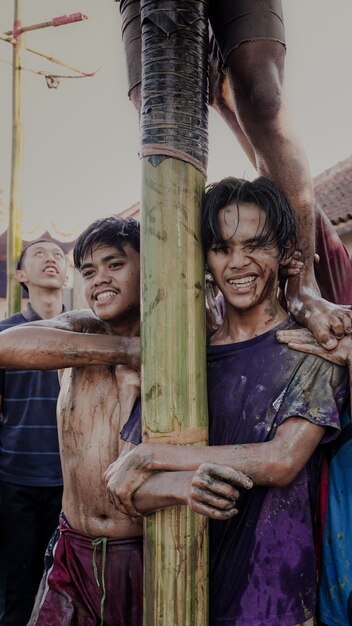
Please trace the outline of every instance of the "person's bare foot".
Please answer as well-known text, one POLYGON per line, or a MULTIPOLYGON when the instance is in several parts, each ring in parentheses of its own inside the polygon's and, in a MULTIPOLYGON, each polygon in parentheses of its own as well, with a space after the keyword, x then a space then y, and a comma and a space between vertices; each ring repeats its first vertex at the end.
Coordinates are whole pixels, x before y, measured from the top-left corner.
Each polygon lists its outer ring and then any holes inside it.
POLYGON ((297 289, 297 281, 288 281, 288 286, 286 294, 288 309, 297 322, 301 324, 310 330, 319 344, 327 350, 334 350, 338 345, 339 340, 345 336, 352 333, 352 310, 350 306, 333 304, 322 298, 315 287, 315 285, 309 286, 299 283, 297 289))

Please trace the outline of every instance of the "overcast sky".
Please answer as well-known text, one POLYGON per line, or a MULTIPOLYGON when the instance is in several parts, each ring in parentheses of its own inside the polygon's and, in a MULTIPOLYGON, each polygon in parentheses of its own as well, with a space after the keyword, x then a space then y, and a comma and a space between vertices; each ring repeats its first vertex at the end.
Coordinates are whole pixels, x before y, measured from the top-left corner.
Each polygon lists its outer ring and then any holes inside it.
MULTIPOLYGON (((54 224, 59 232, 76 234, 92 220, 127 208, 139 199, 140 191, 139 136, 136 114, 127 97, 127 85, 120 33, 120 19, 117 6, 112 0, 23 0, 23 24, 34 23, 67 13, 82 11, 90 17, 86 22, 28 33, 24 45, 60 58, 85 71, 99 70, 94 78, 63 80, 58 88, 49 90, 44 78, 29 72, 23 72, 24 166, 24 229, 28 239, 54 224)), ((286 69, 286 82, 292 116, 300 138, 307 151, 312 173, 316 175, 352 153, 352 96, 351 75, 352 53, 352 0, 337 0, 333 5, 326 0, 283 0, 288 46, 286 69)), ((224 122, 211 110, 209 129, 210 153, 208 171, 209 181, 230 175, 254 177, 254 173, 224 122)), ((11 60, 11 45, 0 41, 0 188, 4 189, 4 209, 8 209, 11 151, 11 66, 3 62, 11 60)), ((22 65, 33 70, 44 70, 67 74, 73 73, 26 53, 22 65)), ((0 0, 0 29, 3 33, 11 28, 13 15, 13 0, 0 0)))

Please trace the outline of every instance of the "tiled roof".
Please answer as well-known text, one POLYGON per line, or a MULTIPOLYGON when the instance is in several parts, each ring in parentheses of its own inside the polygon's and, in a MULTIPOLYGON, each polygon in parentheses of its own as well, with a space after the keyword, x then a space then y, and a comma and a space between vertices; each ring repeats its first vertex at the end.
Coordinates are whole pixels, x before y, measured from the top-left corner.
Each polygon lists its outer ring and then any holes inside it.
MULTIPOLYGON (((74 247, 75 239, 68 241, 63 242, 51 236, 51 235, 48 231, 44 231, 39 237, 36 237, 31 240, 27 240, 23 239, 22 242, 24 248, 29 243, 34 241, 37 239, 47 239, 50 241, 52 241, 60 246, 66 254, 74 247)), ((0 261, 6 260, 7 240, 7 230, 0 235, 0 261)))
MULTIPOLYGON (((338 231, 343 230, 352 230, 352 156, 351 156, 333 166, 314 178, 315 196, 321 207, 329 218, 338 231)), ((125 218, 132 217, 139 219, 140 215, 140 206, 138 202, 122 212, 118 215, 125 218)))
POLYGON ((124 210, 117 214, 119 218, 120 217, 123 218, 127 218, 131 217, 138 220, 140 219, 140 204, 141 203, 137 202, 130 207, 124 210))
POLYGON ((324 211, 331 221, 339 230, 342 228, 352 230, 352 156, 351 156, 333 166, 314 178, 315 194, 317 200, 324 211))

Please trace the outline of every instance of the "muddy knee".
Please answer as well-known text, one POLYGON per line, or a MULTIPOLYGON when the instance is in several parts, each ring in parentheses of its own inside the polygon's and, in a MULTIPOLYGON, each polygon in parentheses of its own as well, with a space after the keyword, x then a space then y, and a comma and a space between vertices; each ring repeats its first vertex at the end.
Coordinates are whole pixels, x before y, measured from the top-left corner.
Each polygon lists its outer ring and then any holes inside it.
POLYGON ((283 105, 284 98, 283 89, 285 47, 276 41, 243 42, 237 49, 232 51, 228 58, 227 65, 227 71, 232 84, 238 109, 242 119, 257 124, 269 123, 277 118, 283 105))

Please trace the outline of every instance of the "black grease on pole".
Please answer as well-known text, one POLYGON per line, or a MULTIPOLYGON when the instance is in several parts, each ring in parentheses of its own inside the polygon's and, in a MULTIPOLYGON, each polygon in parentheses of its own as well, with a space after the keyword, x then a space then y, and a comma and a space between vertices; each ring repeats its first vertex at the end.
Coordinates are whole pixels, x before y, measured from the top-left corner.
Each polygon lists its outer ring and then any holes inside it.
MULTIPOLYGON (((141 125, 141 145, 152 144, 168 146, 189 155, 206 167, 208 152, 208 42, 207 0, 141 0, 142 52, 142 88, 141 125)), ((155 164, 160 157, 149 157, 155 164)))

